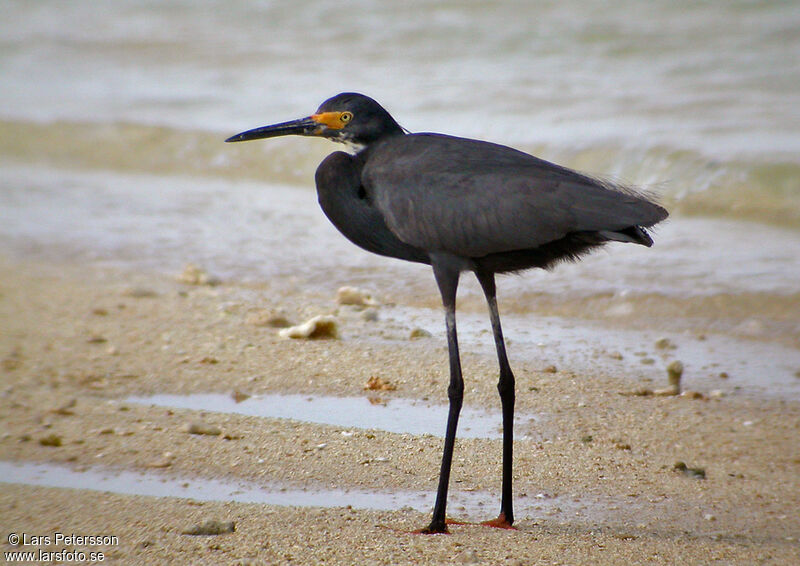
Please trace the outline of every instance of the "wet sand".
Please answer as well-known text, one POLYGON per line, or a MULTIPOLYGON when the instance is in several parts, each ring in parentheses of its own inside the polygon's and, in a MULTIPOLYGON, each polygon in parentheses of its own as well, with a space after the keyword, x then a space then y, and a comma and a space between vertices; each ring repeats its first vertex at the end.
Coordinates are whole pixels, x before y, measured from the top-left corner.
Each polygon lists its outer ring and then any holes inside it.
MULTIPOLYGON (((266 504, 133 495, 0 483, 0 522, 3 552, 13 550, 6 534, 46 535, 55 532, 117 536, 118 544, 78 549, 100 551, 121 564, 195 563, 397 564, 484 563, 491 564, 660 563, 795 564, 800 562, 800 450, 800 403, 739 392, 713 398, 706 389, 701 398, 629 395, 638 389, 655 387, 663 370, 652 368, 648 382, 599 363, 596 371, 579 373, 561 363, 555 371, 524 359, 515 363, 518 411, 539 418, 517 424, 515 490, 521 509, 514 532, 471 525, 454 525, 449 536, 419 536, 407 532, 425 525, 429 514, 409 508, 378 510, 342 507, 291 507, 266 504), (236 523, 234 533, 193 537, 182 532, 210 520, 236 523), (675 469, 678 461, 705 471, 705 480, 675 469)), ((275 393, 396 398, 446 403, 446 345, 441 335, 409 340, 411 329, 388 325, 377 305, 377 321, 355 307, 336 306, 331 294, 294 293, 290 288, 236 284, 188 285, 164 275, 107 268, 35 262, 5 257, 0 259, 0 416, 0 461, 62 464, 72 470, 133 470, 168 478, 201 478, 284 486, 288 489, 434 492, 438 473, 441 437, 129 403, 124 400, 133 395, 208 393, 263 395, 275 393), (254 325, 254 313, 279 308, 294 323, 318 314, 337 314, 342 338, 310 341, 281 339, 274 327, 254 325), (364 384, 373 376, 393 384, 394 390, 364 391, 364 384), (200 422, 219 434, 189 434, 187 425, 200 422)), ((451 482, 452 493, 487 493, 482 516, 452 506, 450 516, 472 520, 493 518, 498 509, 501 441, 487 438, 458 438, 451 482)), ((495 359, 484 352, 463 351, 468 406, 497 413, 495 359)))

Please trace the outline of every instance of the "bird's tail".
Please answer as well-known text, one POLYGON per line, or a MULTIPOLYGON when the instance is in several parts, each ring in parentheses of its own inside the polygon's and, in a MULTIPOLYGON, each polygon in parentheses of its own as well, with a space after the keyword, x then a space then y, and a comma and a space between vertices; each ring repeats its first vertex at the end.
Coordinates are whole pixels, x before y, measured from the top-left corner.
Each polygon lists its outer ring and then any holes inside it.
POLYGON ((607 240, 631 243, 635 243, 649 247, 653 246, 653 240, 646 230, 646 229, 640 226, 631 226, 621 230, 613 231, 602 230, 597 233, 607 240))

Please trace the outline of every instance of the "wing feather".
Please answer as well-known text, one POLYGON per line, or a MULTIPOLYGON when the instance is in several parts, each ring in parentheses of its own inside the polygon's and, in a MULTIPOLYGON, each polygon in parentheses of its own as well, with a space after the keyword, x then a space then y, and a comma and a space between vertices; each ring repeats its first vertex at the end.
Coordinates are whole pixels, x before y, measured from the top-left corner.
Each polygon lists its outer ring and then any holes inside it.
POLYGON ((390 230, 402 241, 425 250, 446 252, 465 257, 481 257, 488 254, 532 248, 557 240, 573 232, 611 232, 635 226, 650 226, 664 219, 666 211, 643 195, 556 165, 510 148, 490 143, 435 134, 411 134, 392 138, 371 149, 362 174, 362 183, 376 206, 382 213, 390 230))

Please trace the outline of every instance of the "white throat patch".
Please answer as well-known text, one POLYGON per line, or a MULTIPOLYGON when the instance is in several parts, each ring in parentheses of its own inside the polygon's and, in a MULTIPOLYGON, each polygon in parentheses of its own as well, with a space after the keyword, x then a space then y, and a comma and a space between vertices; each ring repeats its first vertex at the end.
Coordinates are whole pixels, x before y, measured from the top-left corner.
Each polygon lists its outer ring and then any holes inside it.
POLYGON ((345 150, 350 154, 354 155, 358 153, 364 149, 366 145, 355 142, 351 139, 347 137, 341 137, 331 138, 332 140, 345 146, 345 150))

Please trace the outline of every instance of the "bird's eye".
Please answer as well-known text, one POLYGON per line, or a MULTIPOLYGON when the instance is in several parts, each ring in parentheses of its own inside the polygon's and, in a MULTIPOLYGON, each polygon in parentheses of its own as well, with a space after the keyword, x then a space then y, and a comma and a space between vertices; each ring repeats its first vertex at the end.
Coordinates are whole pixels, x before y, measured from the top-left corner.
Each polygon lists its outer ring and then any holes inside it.
POLYGON ((347 123, 351 121, 353 116, 351 112, 343 112, 340 116, 340 121, 343 123, 347 123))

